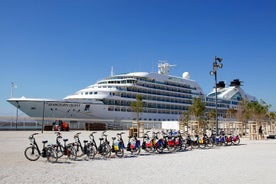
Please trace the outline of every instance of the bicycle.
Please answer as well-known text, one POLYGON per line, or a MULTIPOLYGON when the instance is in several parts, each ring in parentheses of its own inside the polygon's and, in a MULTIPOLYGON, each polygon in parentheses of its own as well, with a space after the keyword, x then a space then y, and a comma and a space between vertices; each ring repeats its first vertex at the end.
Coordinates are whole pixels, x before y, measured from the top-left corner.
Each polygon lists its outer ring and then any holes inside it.
POLYGON ((132 154, 139 155, 141 150, 140 145, 140 140, 138 140, 136 135, 132 136, 127 137, 129 138, 127 146, 127 151, 130 151, 131 153, 132 154))
POLYGON ((53 145, 44 145, 49 141, 42 141, 43 145, 41 152, 37 144, 34 136, 38 134, 39 133, 33 133, 30 137, 29 135, 30 145, 32 146, 27 147, 24 152, 25 157, 29 160, 31 161, 35 161, 39 159, 40 157, 41 156, 45 158, 47 158, 48 161, 52 163, 57 162, 58 157, 57 154, 56 150, 54 149, 53 145))
POLYGON ((124 155, 124 148, 125 148, 123 139, 122 138, 122 134, 124 134, 124 132, 120 132, 122 133, 117 133, 117 141, 115 141, 116 139, 116 137, 112 137, 113 142, 112 143, 112 152, 115 152, 115 155, 120 158, 122 158, 124 155))
POLYGON ((91 140, 91 146, 93 147, 95 155, 98 153, 99 154, 106 158, 109 158, 111 156, 111 152, 112 150, 110 144, 109 146, 109 141, 107 139, 107 135, 104 133, 107 131, 104 131, 101 138, 99 138, 100 142, 98 147, 94 138, 94 134, 97 132, 92 132, 89 136, 89 137, 91 140))
POLYGON ((142 149, 143 149, 147 152, 151 153, 154 152, 155 149, 154 148, 153 142, 149 136, 148 133, 151 131, 148 131, 145 133, 144 134, 142 142, 142 149))
POLYGON ((171 135, 174 140, 174 145, 175 151, 181 151, 186 150, 186 145, 184 140, 180 131, 179 130, 174 132, 172 130, 171 132, 170 130, 169 135, 171 135))
POLYGON ((213 143, 212 138, 210 138, 206 135, 208 134, 203 134, 203 136, 200 140, 199 138, 199 146, 200 148, 213 147, 214 144, 213 143))
POLYGON ((58 158, 60 158, 64 155, 68 157, 71 160, 76 160, 77 158, 77 153, 74 147, 73 143, 69 143, 67 146, 66 141, 67 143, 68 139, 63 139, 64 144, 62 145, 61 141, 59 140, 62 139, 61 133, 59 132, 55 132, 56 135, 57 133, 56 142, 55 148, 57 152, 58 158))
POLYGON ((75 142, 74 145, 77 155, 77 157, 82 157, 83 155, 87 155, 88 158, 93 159, 95 156, 95 151, 92 146, 91 143, 88 143, 88 140, 83 140, 84 144, 83 146, 79 138, 79 134, 82 134, 79 132, 74 135, 75 142))

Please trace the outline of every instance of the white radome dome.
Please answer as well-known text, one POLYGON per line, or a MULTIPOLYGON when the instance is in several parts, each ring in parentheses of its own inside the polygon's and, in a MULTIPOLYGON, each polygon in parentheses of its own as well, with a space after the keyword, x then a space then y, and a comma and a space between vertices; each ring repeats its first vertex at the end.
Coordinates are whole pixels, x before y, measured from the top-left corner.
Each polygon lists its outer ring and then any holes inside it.
POLYGON ((190 78, 190 76, 189 72, 184 72, 182 75, 183 78, 188 79, 190 78))

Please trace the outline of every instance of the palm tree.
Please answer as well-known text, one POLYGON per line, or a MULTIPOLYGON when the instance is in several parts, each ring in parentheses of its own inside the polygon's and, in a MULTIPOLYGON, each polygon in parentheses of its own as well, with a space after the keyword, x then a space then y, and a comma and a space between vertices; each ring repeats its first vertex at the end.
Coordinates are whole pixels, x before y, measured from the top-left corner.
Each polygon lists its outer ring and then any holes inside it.
POLYGON ((260 126, 261 124, 261 122, 264 121, 269 109, 270 105, 268 105, 265 103, 264 102, 260 103, 257 101, 251 102, 244 100, 238 104, 237 114, 236 112, 236 114, 237 120, 241 121, 243 124, 243 128, 245 128, 247 123, 249 119, 250 120, 257 122, 260 126))
POLYGON ((188 111, 183 112, 180 116, 179 120, 180 124, 180 128, 181 130, 185 130, 185 125, 187 127, 187 131, 188 133, 189 125, 190 115, 188 111))
MULTIPOLYGON (((250 114, 253 121, 257 122, 257 124, 258 124, 260 128, 263 124, 262 122, 265 122, 265 119, 268 112, 269 106, 270 105, 268 105, 262 101, 260 104, 258 101, 255 101, 253 102, 248 103, 250 114)), ((266 130, 266 126, 264 126, 265 128, 265 132, 266 130)), ((263 136, 263 135, 264 134, 260 135, 263 136)))
POLYGON ((242 122, 242 134, 245 135, 246 125, 250 117, 248 101, 246 100, 241 100, 243 101, 239 102, 236 113, 236 119, 241 122, 242 122))
POLYGON ((229 119, 233 119, 235 116, 237 111, 233 108, 229 108, 227 111, 227 114, 226 114, 229 119))
MULTIPOLYGON (((131 104, 131 109, 134 113, 136 117, 136 119, 137 125, 136 123, 138 134, 137 136, 139 137, 140 122, 139 123, 140 114, 143 110, 143 105, 142 96, 138 94, 136 96, 136 101, 133 101, 131 104)), ((132 126, 133 127, 135 127, 133 123, 132 126)))
MULTIPOLYGON (((207 105, 203 102, 202 102, 200 98, 195 98, 194 97, 192 106, 190 106, 190 113, 195 116, 196 121, 200 122, 199 123, 199 126, 204 129, 204 133, 206 128, 206 127, 205 123, 206 124, 203 120, 204 120, 204 113, 206 106, 207 105)), ((196 131, 198 131, 197 129, 196 131)))
POLYGON ((272 124, 275 124, 276 113, 274 112, 269 112, 268 115, 268 119, 270 127, 270 132, 271 134, 275 134, 275 132, 273 131, 276 131, 272 128, 272 124))
POLYGON ((212 130, 214 129, 216 121, 215 120, 216 116, 216 112, 215 109, 211 109, 207 114, 207 117, 210 122, 210 123, 212 130))
POLYGON ((253 101, 255 102, 249 102, 248 105, 250 113, 252 120, 256 121, 260 123, 264 120, 266 115, 268 111, 269 106, 265 104, 262 104, 257 101, 253 101))

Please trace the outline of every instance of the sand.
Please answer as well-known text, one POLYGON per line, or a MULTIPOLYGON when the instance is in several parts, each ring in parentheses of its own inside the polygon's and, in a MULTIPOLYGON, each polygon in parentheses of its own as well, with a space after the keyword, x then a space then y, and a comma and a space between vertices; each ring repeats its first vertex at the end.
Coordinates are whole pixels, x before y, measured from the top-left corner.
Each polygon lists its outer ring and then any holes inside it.
MULTIPOLYGON (((135 184, 156 183, 160 184, 165 183, 176 184, 174 183, 212 184, 221 183, 225 184, 242 183, 247 184, 251 183, 256 184, 271 184, 276 182, 276 140, 250 140, 243 138, 240 146, 229 146, 215 147, 211 149, 201 149, 182 152, 159 154, 148 154, 141 150, 141 156, 131 156, 129 152, 124 159, 117 158, 103 159, 99 157, 93 160, 80 159, 77 161, 71 161, 65 158, 61 158, 58 162, 53 164, 48 162, 43 158, 33 162, 26 159, 23 153, 26 147, 29 145, 28 136, 34 132, 30 131, 0 131, 0 184, 9 183, 9 184, 20 183, 53 183, 57 184, 92 183, 131 183, 135 184)), ((36 137, 40 147, 42 147, 41 140, 47 140, 53 144, 55 140, 55 136, 53 132, 40 133, 36 137)), ((63 138, 69 138, 69 142, 73 140, 73 136, 76 131, 63 132, 63 138)), ((86 131, 81 131, 80 140, 87 139, 90 132, 86 131)), ((109 139, 117 133, 113 131, 108 131, 109 139)), ((97 137, 101 134, 98 131, 97 137)))

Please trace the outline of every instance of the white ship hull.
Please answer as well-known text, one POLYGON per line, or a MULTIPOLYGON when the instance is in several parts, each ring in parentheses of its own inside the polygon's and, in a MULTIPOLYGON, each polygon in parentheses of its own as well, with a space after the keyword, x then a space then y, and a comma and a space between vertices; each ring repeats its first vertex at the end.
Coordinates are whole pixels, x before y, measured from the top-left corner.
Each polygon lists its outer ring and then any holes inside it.
MULTIPOLYGON (((135 115, 133 112, 109 111, 108 106, 98 102, 92 103, 85 103, 81 101, 72 101, 58 100, 40 99, 16 98, 12 98, 7 101, 29 116, 35 119, 41 119, 42 117, 46 119, 60 119, 83 120, 101 120, 132 121, 135 115)), ((140 118, 151 121, 175 121, 179 119, 179 115, 173 114, 164 114, 158 113, 160 114, 154 113, 141 113, 140 118)))

